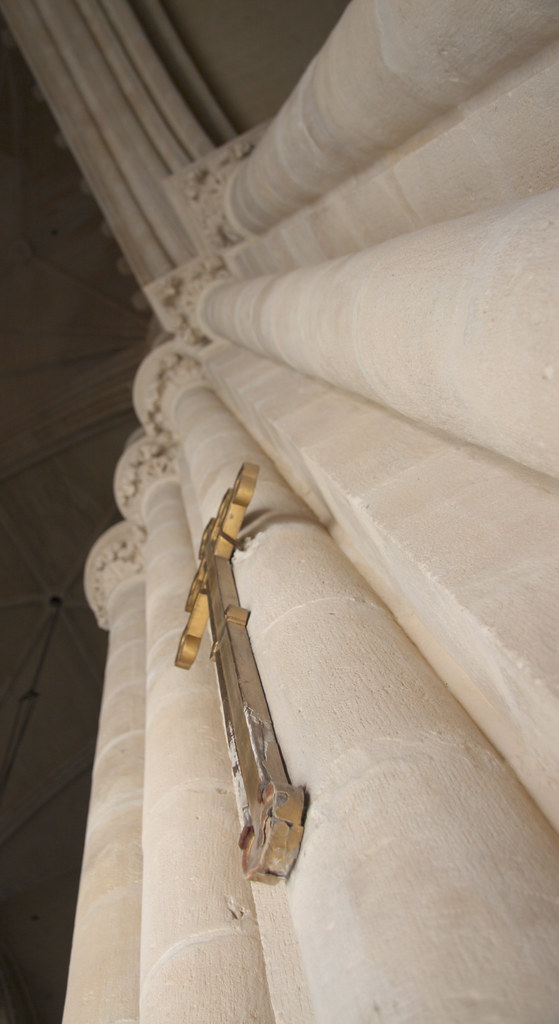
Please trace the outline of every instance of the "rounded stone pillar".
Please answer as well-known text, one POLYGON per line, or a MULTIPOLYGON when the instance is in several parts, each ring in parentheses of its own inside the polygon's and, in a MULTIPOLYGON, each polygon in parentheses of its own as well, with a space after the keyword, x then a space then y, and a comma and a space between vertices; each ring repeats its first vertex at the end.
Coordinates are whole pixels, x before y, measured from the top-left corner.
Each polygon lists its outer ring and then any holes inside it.
POLYGON ((278 361, 391 408, 409 418, 497 452, 537 470, 559 476, 559 373, 558 296, 559 189, 537 196, 419 230, 358 253, 280 275, 261 277, 241 283, 218 283, 201 295, 198 312, 204 332, 232 340, 278 361))
POLYGON ((260 464, 260 477, 234 565, 240 601, 250 612, 249 633, 278 738, 292 783, 306 786, 310 800, 300 857, 287 884, 294 929, 301 948, 317 1021, 359 1022, 377 1017, 391 1024, 495 1021, 522 1024, 528 1019, 544 1024, 553 1018, 559 995, 553 949, 559 938, 559 846, 555 834, 514 775, 415 649, 398 625, 239 424, 208 389, 199 386, 178 392, 169 406, 203 522, 213 514, 244 459, 260 464))
POLYGON ((85 566, 85 593, 101 627, 109 630, 109 646, 82 869, 74 930, 63 1024, 119 1024, 138 1021, 142 862, 141 837, 143 778, 145 661, 145 613, 143 567, 143 530, 126 522, 110 528, 95 544, 85 566))
POLYGON ((121 513, 146 528, 146 601, 147 659, 145 785, 143 828, 144 864, 142 918, 140 1024, 202 1024, 232 1024, 252 1020, 267 1024, 273 1021, 265 975, 259 931, 249 883, 243 879, 235 843, 239 827, 217 687, 208 647, 188 675, 174 666, 176 651, 184 623, 184 602, 196 567, 175 467, 173 438, 160 432, 129 444, 119 462, 115 476, 115 491, 121 513))
POLYGON ((483 0, 475 4, 449 4, 444 0, 410 3, 406 0, 353 0, 252 154, 241 163, 229 182, 229 219, 246 232, 259 233, 378 159, 542 46, 559 33, 559 10, 548 0, 537 0, 529 4, 517 4, 502 0, 483 0))

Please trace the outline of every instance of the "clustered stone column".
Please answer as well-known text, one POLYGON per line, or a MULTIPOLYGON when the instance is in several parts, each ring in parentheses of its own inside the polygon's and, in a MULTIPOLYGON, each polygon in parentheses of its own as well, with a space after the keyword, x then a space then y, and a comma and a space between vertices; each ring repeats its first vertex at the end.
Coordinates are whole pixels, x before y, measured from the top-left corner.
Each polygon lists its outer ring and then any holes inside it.
POLYGON ((145 615, 143 564, 143 530, 126 522, 110 528, 95 544, 88 558, 85 580, 86 594, 101 626, 109 631, 109 647, 89 812, 64 1015, 64 1024, 112 1024, 138 1021, 140 929, 142 902, 142 854, 141 843, 144 763, 145 615))
POLYGON ((158 358, 168 371, 181 349, 174 341, 153 352, 140 371, 137 404, 145 424, 152 422, 155 394, 179 440, 188 474, 186 486, 199 505, 202 522, 209 518, 243 459, 260 463, 261 472, 242 551, 233 560, 241 601, 251 611, 250 634, 278 737, 293 782, 307 786, 310 802, 302 853, 287 886, 294 929, 301 949, 317 1021, 358 1020, 376 1004, 386 1020, 417 1019, 447 1020, 450 1014, 469 1021, 490 1010, 503 1020, 547 1019, 557 995, 549 943, 559 928, 559 918, 553 906, 559 853, 556 837, 510 770, 447 691, 302 503, 292 494, 256 445, 199 379, 186 376, 165 398, 164 375, 155 371, 158 358), (524 923, 534 900, 522 881, 527 863, 551 901, 527 936, 524 923), (158 383, 146 400, 147 364, 158 383))
POLYGON ((559 33, 558 10, 544 0, 522 7, 489 2, 452 9, 443 0, 410 6, 403 0, 394 0, 389 5, 373 0, 354 0, 251 156, 240 164, 228 186, 229 219, 246 233, 259 233, 376 160, 534 52, 559 33))
POLYGON ((145 525, 147 674, 141 954, 140 1021, 144 1024, 161 1024, 165 1021, 220 1022, 255 1019, 265 1024, 272 1021, 259 933, 249 884, 242 877, 239 860, 223 837, 236 837, 238 821, 217 690, 207 645, 188 676, 173 664, 184 622, 184 599, 196 567, 174 464, 174 446, 169 435, 160 434, 133 442, 125 451, 116 469, 115 491, 121 512, 132 522, 145 525))
MULTIPOLYGON (((165 81, 152 69, 146 91, 137 56, 144 43, 127 44, 131 11, 108 0, 0 0, 17 37, 22 40, 157 316, 178 337, 153 352, 138 371, 134 400, 147 436, 128 447, 117 470, 116 489, 128 530, 145 531, 147 698, 141 868, 125 859, 130 826, 127 797, 103 809, 104 773, 113 749, 104 710, 65 1019, 69 1023, 198 1021, 357 1022, 377 1016, 387 1024, 495 1021, 549 1024, 559 1000, 553 952, 559 937, 559 841, 518 778, 558 828, 556 719, 551 613, 556 587, 549 569, 556 519, 552 477, 559 476, 555 262, 559 163, 547 122, 558 71, 559 12, 548 0, 522 5, 484 0, 474 6, 354 0, 272 124, 211 151, 187 115, 189 145, 172 139, 177 97, 169 93, 169 119, 164 114, 165 81), (234 805, 214 682, 203 651, 188 677, 173 666, 195 545, 245 458, 261 465, 260 480, 234 563, 241 602, 250 610, 249 632, 288 772, 310 797, 302 853, 289 880, 264 897, 239 878, 234 805), (125 936, 113 960, 102 944, 104 885, 115 934, 125 936), (114 860, 105 871, 97 837, 114 860), (221 399, 262 443, 270 461, 221 399), (116 974, 129 966, 120 996, 116 974)), ((120 582, 111 604, 111 651, 119 642, 120 582)), ((139 579, 127 621, 140 648, 139 579)))
POLYGON ((207 334, 223 336, 302 371, 390 407, 412 419, 489 448, 543 472, 559 475, 559 375, 554 374, 557 361, 558 272, 559 189, 533 198, 420 230, 354 255, 291 271, 285 275, 218 284, 204 294, 197 313, 207 334))

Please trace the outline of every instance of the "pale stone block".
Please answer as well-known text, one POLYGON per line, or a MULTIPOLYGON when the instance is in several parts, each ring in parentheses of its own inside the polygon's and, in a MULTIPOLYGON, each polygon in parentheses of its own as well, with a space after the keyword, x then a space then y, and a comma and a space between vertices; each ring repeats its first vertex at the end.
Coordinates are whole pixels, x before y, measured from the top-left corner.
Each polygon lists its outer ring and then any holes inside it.
MULTIPOLYGON (((103 827, 100 825, 88 835, 84 855, 76 921, 76 935, 80 920, 86 916, 93 905, 110 904, 112 893, 125 895, 128 891, 133 899, 137 898, 139 909, 142 871, 141 828, 141 794, 139 800, 116 810, 114 814, 107 813, 103 827)), ((111 951, 110 944, 107 948, 107 957, 109 963, 111 951)), ((139 935, 135 946, 139 950, 139 935)))
MULTIPOLYGON (((233 561, 241 603, 250 610, 249 632, 285 761, 293 782, 306 784, 310 790, 309 835, 289 883, 294 924, 301 946, 317 1019, 362 1021, 375 1012, 387 1020, 476 1021, 492 1012, 498 1020, 515 1019, 528 991, 535 1019, 547 1022, 558 995, 551 951, 559 931, 557 875, 559 848, 556 837, 514 775, 435 675, 396 623, 319 527, 282 517, 259 524, 233 561), (535 892, 544 894, 533 916, 535 892)), ((201 428, 205 407, 214 441, 221 446, 214 399, 198 397, 196 410, 180 405, 180 430, 194 485, 205 512, 212 492, 229 484, 236 458, 233 450, 207 485, 192 470, 197 457, 192 435, 196 433, 208 459, 210 447, 201 428)), ((242 445, 272 474, 247 438, 242 445)))
POLYGON ((174 659, 184 621, 185 575, 193 576, 195 563, 187 532, 178 483, 148 490, 143 504, 147 529, 146 556, 147 688, 145 779, 143 830, 144 861, 141 957, 141 1024, 161 1024, 165 1020, 247 1020, 253 1017, 264 1024, 272 1021, 259 936, 250 889, 241 872, 237 841, 239 825, 215 679, 208 660, 209 644, 206 637, 196 663, 188 674, 174 667, 174 659), (230 1003, 223 1003, 224 987, 230 993, 230 1003), (191 975, 191 962, 199 964, 196 973, 191 975), (165 571, 171 572, 165 586, 165 571))
POLYGON ((296 270, 282 276, 259 278, 243 283, 217 285, 204 296, 203 316, 210 330, 273 358, 390 407, 411 418, 496 451, 543 472, 559 475, 559 434, 557 300, 557 190, 527 200, 418 231, 355 255, 296 270))
POLYGON ((546 1, 522 8, 503 1, 450 8, 443 2, 411 5, 403 2, 387 4, 370 0, 353 0, 327 41, 271 125, 255 152, 240 165, 230 184, 229 203, 232 219, 248 232, 261 232, 399 145, 422 128, 542 47, 559 33, 557 9, 546 1))
MULTIPOLYGON (((237 844, 238 816, 231 787, 215 789, 210 778, 209 783, 204 780, 193 780, 189 788, 185 785, 155 807, 144 827, 143 840, 146 856, 144 875, 144 889, 150 892, 160 888, 160 900, 146 904, 144 913, 146 942, 142 950, 142 973, 145 978, 164 951, 169 951, 188 939, 189 944, 202 943, 213 933, 234 930, 234 917, 230 907, 239 907, 238 918, 246 918, 256 924, 250 888, 242 876, 237 844), (163 872, 166 879, 164 892, 159 883, 163 872)), ((254 927, 252 937, 255 941, 254 952, 260 962, 258 928, 254 927)))
POLYGON ((239 912, 233 907, 231 917, 236 930, 230 927, 223 933, 219 931, 206 937, 205 941, 192 944, 187 940, 166 959, 142 991, 141 1006, 141 1020, 147 1024, 208 1024, 246 1024, 253 1021, 257 1024, 271 1024, 273 1017, 266 988, 261 984, 253 944, 246 941, 246 933, 253 934, 253 923, 246 921, 244 916, 235 920, 234 915, 239 912))
POLYGON ((138 992, 138 937, 140 925, 140 901, 136 898, 116 893, 112 897, 92 908, 84 921, 77 920, 72 955, 72 974, 65 1005, 64 1020, 68 1024, 92 1024, 124 1022, 131 1024, 139 1020, 138 992), (76 948, 80 948, 86 955, 75 955, 76 948))
POLYGON ((234 276, 246 278, 286 270, 355 252, 422 227, 557 187, 559 183, 559 118, 551 128, 559 82, 559 47, 554 43, 403 144, 397 150, 260 236, 254 236, 227 253, 227 263, 234 276))
MULTIPOLYGON (((160 684, 154 684, 150 693, 150 713, 147 727, 149 748, 158 751, 158 755, 150 755, 147 762, 145 804, 146 814, 152 816, 161 802, 178 801, 186 799, 180 792, 191 787, 205 792, 212 788, 231 794, 231 772, 224 733, 221 722, 216 682, 206 669, 205 685, 190 684, 190 679, 178 679, 173 687, 163 679, 160 684), (189 737, 195 726, 195 740, 189 737)), ((191 827, 196 827, 201 839, 204 833, 204 817, 197 826, 193 817, 191 827)), ((234 844, 239 833, 238 821, 234 822, 231 839, 234 844)), ((187 821, 181 812, 181 821, 187 821)))
POLYGON ((119 805, 132 801, 141 803, 142 798, 144 737, 143 724, 141 729, 116 737, 101 750, 97 750, 92 786, 92 793, 87 833, 88 837, 97 826, 98 819, 102 821, 108 813, 114 814, 119 805))
POLYGON ((324 386, 295 401, 300 378, 287 368, 275 366, 264 389, 250 355, 233 350, 208 359, 207 366, 218 387, 244 420, 247 406, 260 417, 259 439, 280 462, 289 456, 292 484, 311 505, 325 510, 320 515, 358 567, 460 701, 508 760, 550 819, 559 827, 557 743, 557 562, 558 512, 556 488, 552 482, 466 445, 455 445, 360 399, 324 386), (309 486, 315 490, 316 503, 308 497, 309 486))

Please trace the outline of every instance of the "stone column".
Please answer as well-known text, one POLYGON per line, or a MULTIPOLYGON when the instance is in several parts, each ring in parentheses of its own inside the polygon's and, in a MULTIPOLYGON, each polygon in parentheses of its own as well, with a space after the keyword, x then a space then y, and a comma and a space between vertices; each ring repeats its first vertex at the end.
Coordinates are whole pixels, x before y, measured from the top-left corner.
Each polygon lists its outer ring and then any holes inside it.
POLYGON ((557 614, 559 598, 559 502, 548 477, 524 470, 508 460, 427 430, 389 411, 233 344, 208 346, 200 351, 205 371, 221 398, 277 464, 295 490, 311 505, 441 678, 506 759, 559 833, 558 657, 557 614))
POLYGON ((450 6, 443 0, 410 4, 403 0, 353 0, 323 47, 271 125, 259 146, 231 178, 229 197, 229 218, 247 232, 259 233, 356 172, 360 171, 523 59, 559 34, 559 11, 549 0, 537 0, 529 5, 512 4, 502 0, 450 6))
POLYGON ((559 993, 553 946, 559 938, 559 850, 557 838, 517 780, 322 529, 274 471, 273 466, 211 392, 199 385, 180 392, 166 404, 181 444, 203 520, 213 514, 243 459, 259 463, 262 471, 234 568, 242 604, 250 610, 250 635, 278 737, 292 782, 307 786, 310 802, 301 854, 287 886, 294 926, 301 947, 317 1020, 359 1022, 377 1016, 387 1022, 477 1022, 484 1019, 507 1022, 552 1020, 559 993))
POLYGON ((559 91, 559 42, 554 42, 430 126, 360 174, 355 175, 261 235, 255 235, 227 252, 227 263, 234 276, 244 278, 279 272, 355 252, 429 225, 559 187, 559 130, 550 130, 549 118, 559 91))
POLYGON ((521 201, 420 230, 356 254, 276 276, 258 278, 242 283, 221 283, 201 295, 197 314, 206 333, 222 336, 393 409, 410 418, 498 452, 545 473, 559 476, 559 414, 557 249, 559 232, 559 189, 521 201))
POLYGON ((139 980, 142 868, 141 834, 143 783, 145 659, 145 613, 143 569, 143 530, 124 522, 109 529, 95 544, 85 566, 85 593, 101 627, 111 630, 90 804, 64 1014, 64 1024, 129 1024, 139 1020, 139 980))
POLYGON ((252 1020, 272 1024, 272 1018, 259 933, 249 884, 243 879, 235 841, 239 828, 216 682, 207 646, 188 676, 173 665, 184 622, 184 601, 196 568, 174 464, 174 449, 170 437, 161 434, 133 442, 125 451, 116 469, 115 490, 121 511, 133 522, 146 524, 147 670, 145 776, 143 835, 144 864, 142 918, 140 1021, 144 1024, 170 1022, 225 1024, 252 1020))

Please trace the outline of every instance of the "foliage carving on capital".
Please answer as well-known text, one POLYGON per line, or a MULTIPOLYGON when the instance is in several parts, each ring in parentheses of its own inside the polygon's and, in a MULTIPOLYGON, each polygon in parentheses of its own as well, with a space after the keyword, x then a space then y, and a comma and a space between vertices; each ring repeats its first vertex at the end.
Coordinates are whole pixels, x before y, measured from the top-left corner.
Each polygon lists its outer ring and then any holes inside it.
POLYGON ((143 552, 146 532, 138 526, 127 522, 121 522, 107 530, 95 543, 86 562, 84 577, 84 587, 87 599, 100 627, 105 629, 109 629, 108 606, 113 593, 120 584, 143 573, 144 567, 144 559, 143 552))
POLYGON ((134 385, 134 403, 138 417, 141 421, 148 436, 159 435, 172 429, 164 408, 165 401, 172 392, 178 393, 188 386, 195 386, 206 382, 202 366, 194 359, 185 353, 180 343, 173 339, 156 348, 145 358, 138 371, 134 385))
POLYGON ((177 475, 176 462, 177 446, 175 437, 165 432, 155 435, 142 437, 125 449, 116 467, 114 482, 114 491, 117 505, 122 515, 129 521, 140 526, 143 522, 141 504, 146 490, 155 483, 164 478, 169 478, 177 475))
POLYGON ((230 247, 246 237, 239 227, 233 224, 227 212, 226 189, 240 162, 248 157, 255 147, 264 130, 264 125, 259 127, 214 150, 198 160, 180 173, 177 182, 177 191, 181 200, 186 203, 190 214, 194 219, 200 235, 200 240, 205 250, 217 250, 230 247))
POLYGON ((146 289, 161 321, 167 329, 194 344, 206 343, 206 339, 197 315, 198 302, 205 289, 215 282, 227 278, 229 273, 223 260, 219 253, 208 256, 195 258, 148 285, 146 289))

